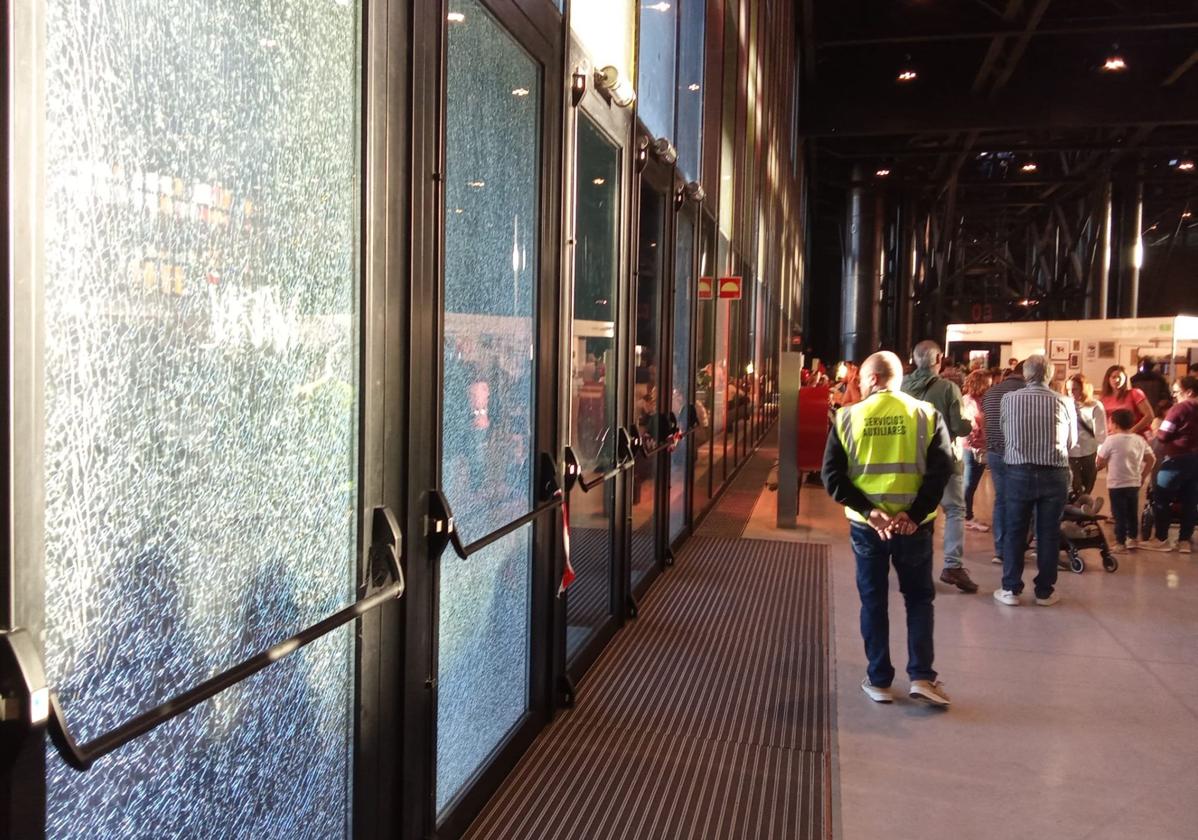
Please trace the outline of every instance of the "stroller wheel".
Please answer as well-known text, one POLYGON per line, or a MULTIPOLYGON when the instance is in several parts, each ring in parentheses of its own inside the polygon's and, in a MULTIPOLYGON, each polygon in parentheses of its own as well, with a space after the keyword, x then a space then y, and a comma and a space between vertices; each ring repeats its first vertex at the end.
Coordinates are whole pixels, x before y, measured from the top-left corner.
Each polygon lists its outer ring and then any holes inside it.
POLYGON ((1103 566, 1106 572, 1111 573, 1117 571, 1119 565, 1117 560, 1111 553, 1103 551, 1102 556, 1102 560, 1103 566))
POLYGON ((1085 569, 1085 564, 1083 559, 1076 550, 1071 550, 1069 554, 1069 566, 1071 571, 1077 574, 1083 573, 1085 569))

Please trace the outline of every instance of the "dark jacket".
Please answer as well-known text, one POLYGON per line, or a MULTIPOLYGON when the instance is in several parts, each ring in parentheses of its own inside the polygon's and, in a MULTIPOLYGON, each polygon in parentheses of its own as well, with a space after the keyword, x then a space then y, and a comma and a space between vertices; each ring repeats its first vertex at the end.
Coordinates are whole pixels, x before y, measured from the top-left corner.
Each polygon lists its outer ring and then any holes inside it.
POLYGON ((951 438, 966 437, 972 430, 972 424, 962 416, 962 395, 959 387, 954 383, 937 375, 930 370, 917 368, 914 372, 904 378, 902 388, 904 393, 931 404, 942 417, 951 438))
MULTIPOLYGON (((938 506, 946 486, 955 469, 950 438, 942 417, 937 415, 935 431, 928 446, 925 470, 919 491, 907 514, 918 525, 938 506)), ((874 506, 865 494, 853 484, 850 478, 848 457, 834 425, 827 438, 821 474, 824 486, 835 502, 851 508, 867 518, 874 506)))

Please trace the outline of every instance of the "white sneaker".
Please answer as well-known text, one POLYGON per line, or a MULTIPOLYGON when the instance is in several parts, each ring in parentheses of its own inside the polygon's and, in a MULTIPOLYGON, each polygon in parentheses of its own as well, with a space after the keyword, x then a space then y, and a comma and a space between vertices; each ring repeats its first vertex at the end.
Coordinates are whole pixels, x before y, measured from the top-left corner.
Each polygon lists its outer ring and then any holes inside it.
POLYGON ((932 706, 943 708, 950 706, 951 702, 943 688, 943 684, 938 681, 934 682, 927 680, 913 680, 910 686, 909 697, 932 706))
POLYGON ((1139 547, 1150 551, 1167 553, 1173 551, 1176 545, 1169 540, 1160 540, 1153 538, 1142 543, 1139 547))
POLYGON ((1116 542, 1112 550, 1114 554, 1115 553, 1126 553, 1130 547, 1126 543, 1122 542, 1116 542))
POLYGON ((992 564, 1001 566, 1003 563, 1002 557, 994 556, 991 561, 992 564))
POLYGON ((1045 598, 1036 597, 1035 601, 1036 605, 1047 607, 1057 604, 1060 600, 1060 597, 1055 591, 1045 598))
POLYGON ((861 683, 862 691, 872 700, 878 703, 892 703, 894 698, 892 689, 889 687, 881 687, 875 686, 870 682, 867 676, 861 683))
POLYGON ((993 596, 995 600, 1002 604, 1009 606, 1020 606, 1020 597, 1010 590, 999 589, 994 591, 993 596))
POLYGON ((1192 541, 1179 541, 1178 548, 1180 554, 1191 554, 1193 551, 1192 541))
POLYGON ((1135 551, 1139 549, 1139 544, 1137 540, 1133 538, 1128 538, 1126 544, 1126 549, 1129 551, 1135 551))

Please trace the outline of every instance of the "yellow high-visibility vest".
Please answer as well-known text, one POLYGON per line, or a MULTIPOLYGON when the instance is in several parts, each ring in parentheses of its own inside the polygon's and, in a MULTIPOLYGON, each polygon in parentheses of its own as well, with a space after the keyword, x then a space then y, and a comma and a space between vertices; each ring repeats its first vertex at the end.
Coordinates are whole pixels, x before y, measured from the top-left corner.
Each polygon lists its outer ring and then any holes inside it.
MULTIPOLYGON (((936 424, 937 412, 931 405, 901 392, 880 390, 862 402, 840 409, 836 416, 836 433, 848 457, 850 481, 870 500, 874 507, 892 515, 908 510, 915 500, 926 470, 926 455, 936 424)), ((868 521, 849 506, 845 506, 845 514, 851 521, 864 522, 868 521)), ((923 521, 928 522, 935 518, 935 508, 923 521)))

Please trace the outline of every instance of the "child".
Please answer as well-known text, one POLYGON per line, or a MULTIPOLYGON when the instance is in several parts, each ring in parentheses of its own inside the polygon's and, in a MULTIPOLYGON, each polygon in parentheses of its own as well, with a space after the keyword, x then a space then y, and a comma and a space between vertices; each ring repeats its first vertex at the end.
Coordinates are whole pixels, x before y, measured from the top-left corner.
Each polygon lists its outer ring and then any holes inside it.
POLYGON ((1117 550, 1135 550, 1138 546, 1136 538, 1139 528, 1139 489, 1152 470, 1156 459, 1142 435, 1130 433, 1137 420, 1129 409, 1117 409, 1109 416, 1115 432, 1107 437, 1098 448, 1097 469, 1108 468, 1107 486, 1114 518, 1117 550))

